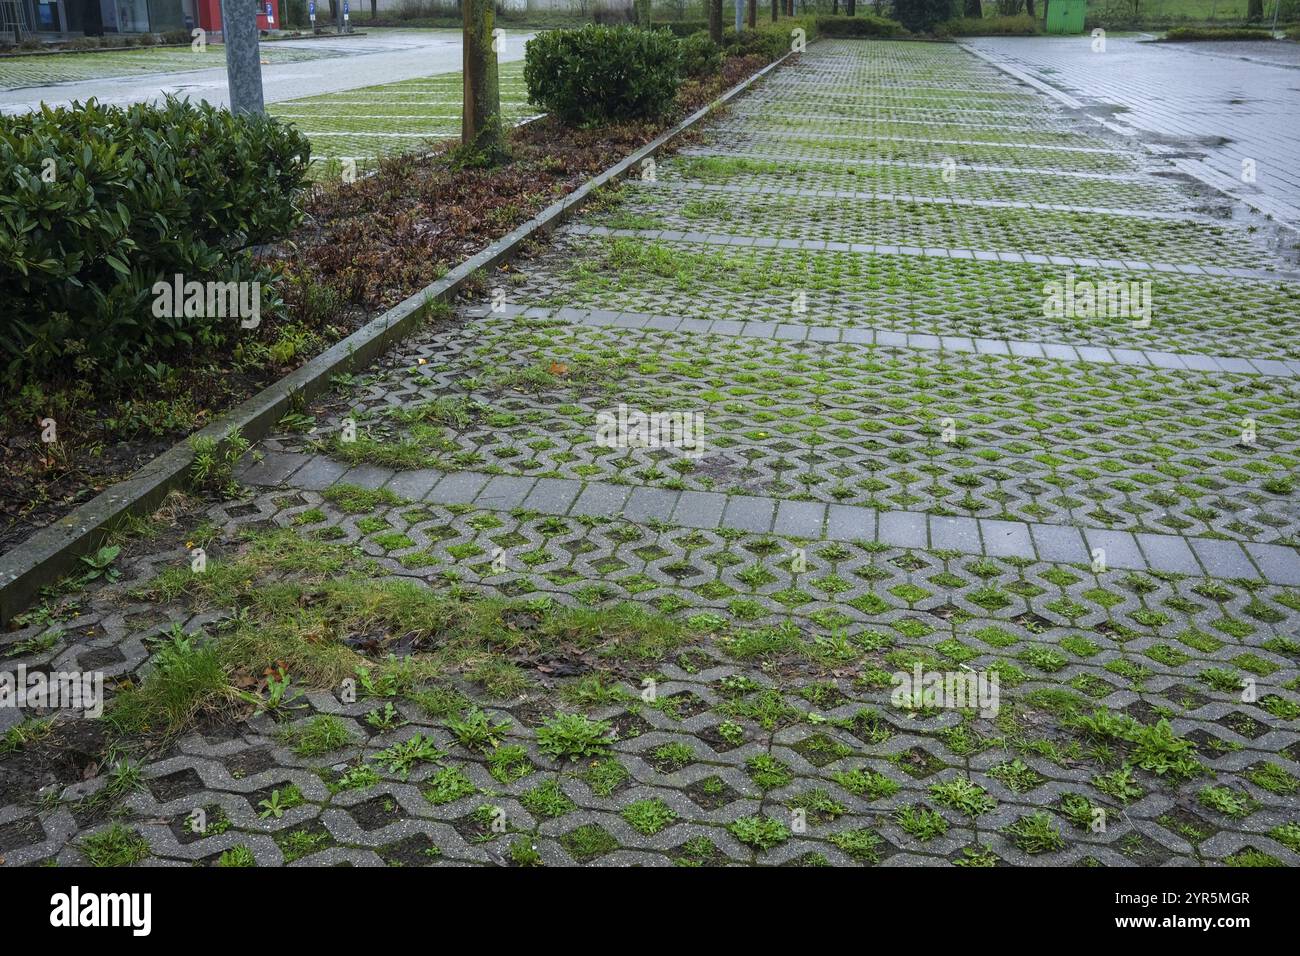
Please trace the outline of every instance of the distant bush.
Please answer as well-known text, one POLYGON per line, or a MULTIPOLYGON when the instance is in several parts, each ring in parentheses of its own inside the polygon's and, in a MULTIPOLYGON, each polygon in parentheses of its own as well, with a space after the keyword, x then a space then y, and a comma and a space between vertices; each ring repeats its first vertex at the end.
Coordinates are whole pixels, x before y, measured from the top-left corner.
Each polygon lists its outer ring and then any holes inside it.
POLYGON ((817 18, 810 16, 785 18, 776 23, 760 21, 754 30, 744 29, 738 35, 733 28, 724 30, 723 45, 729 55, 738 56, 759 55, 768 60, 774 60, 790 52, 792 48, 792 32, 797 28, 803 30, 807 41, 814 39, 818 34, 817 18))
POLYGON ((656 29, 665 28, 672 32, 675 36, 686 37, 702 31, 707 34, 708 24, 706 20, 682 20, 653 24, 656 29))
POLYGON ((831 37, 891 37, 905 35, 907 31, 900 22, 869 14, 864 16, 846 17, 848 16, 818 17, 816 23, 819 35, 831 37))
POLYGON ((151 308, 153 284, 180 274, 188 281, 222 281, 250 277, 242 248, 287 234, 301 219, 296 199, 309 163, 309 144, 299 132, 265 117, 240 115, 169 97, 162 106, 107 107, 94 102, 0 118, 0 168, 6 171, 5 189, 0 192, 0 310, 5 315, 7 332, 0 340, 0 353, 10 385, 61 370, 97 380, 119 377, 174 350, 216 344, 230 327, 229 320, 198 316, 155 317, 151 308))
POLYGON ((526 42, 524 76, 530 100, 570 125, 588 126, 661 116, 672 105, 683 73, 681 43, 667 30, 644 30, 627 26, 588 25, 579 29, 546 31, 526 42))
POLYGON ((975 17, 950 20, 935 26, 934 33, 939 36, 1023 36, 1034 35, 1039 32, 1037 20, 1027 15, 977 18, 975 17))
POLYGON ((700 77, 717 73, 721 68, 723 60, 723 52, 709 37, 707 32, 697 32, 681 39, 680 44, 683 72, 690 77, 700 77))
POLYGON ((894 16, 904 27, 913 32, 930 32, 937 24, 951 19, 955 5, 954 0, 894 0, 893 7, 894 16))
POLYGON ((1271 30, 1257 28, 1224 28, 1180 27, 1168 30, 1164 36, 1157 39, 1167 42, 1214 41, 1269 41, 1274 39, 1271 30))

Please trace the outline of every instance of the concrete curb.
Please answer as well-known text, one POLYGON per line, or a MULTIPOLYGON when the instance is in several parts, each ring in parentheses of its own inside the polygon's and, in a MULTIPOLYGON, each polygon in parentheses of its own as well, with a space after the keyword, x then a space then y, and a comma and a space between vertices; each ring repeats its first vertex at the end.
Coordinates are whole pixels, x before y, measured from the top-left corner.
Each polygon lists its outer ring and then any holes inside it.
POLYGON ((323 391, 335 375, 365 367, 423 321, 431 304, 450 299, 474 274, 511 258, 525 240, 550 233, 580 209, 600 188, 624 175, 789 59, 793 54, 787 53, 564 197, 456 267, 443 277, 385 312, 275 384, 268 387, 64 517, 40 530, 0 558, 0 624, 5 624, 35 600, 41 590, 75 568, 80 557, 95 552, 119 520, 152 512, 169 492, 183 484, 195 455, 191 443, 195 438, 211 438, 224 446, 225 436, 235 430, 251 443, 261 439, 293 407, 323 391))

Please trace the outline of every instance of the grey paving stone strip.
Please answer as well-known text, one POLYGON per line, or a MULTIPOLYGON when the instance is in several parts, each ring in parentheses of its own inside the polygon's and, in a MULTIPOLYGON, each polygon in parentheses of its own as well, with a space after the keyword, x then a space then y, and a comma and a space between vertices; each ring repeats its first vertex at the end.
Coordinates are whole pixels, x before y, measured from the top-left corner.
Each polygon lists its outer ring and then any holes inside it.
POLYGON ((1120 216, 1147 220, 1200 222, 1221 224, 1223 219, 1192 212, 1170 212, 1119 207, 1106 207, 1008 200, 982 199, 836 189, 822 189, 752 184, 633 180, 640 188, 766 195, 785 195, 801 197, 913 203, 968 207, 1052 211, 1120 216))
MULTIPOLYGON (((366 465, 343 473, 335 482, 377 489, 386 487, 407 499, 446 505, 473 505, 486 510, 509 512, 520 509, 556 516, 622 517, 639 522, 658 520, 674 525, 708 530, 734 528, 760 534, 834 541, 877 541, 892 546, 1080 564, 1103 560, 1105 567, 1121 570, 1159 571, 1220 578, 1248 577, 1279 585, 1300 585, 1300 552, 1287 546, 1063 525, 894 511, 881 512, 865 507, 700 491, 683 491, 571 479, 494 475, 466 471, 401 473, 366 465)), ((238 476, 249 485, 319 489, 318 473, 326 459, 267 452, 261 461, 245 465, 238 476), (298 483, 300 473, 308 473, 310 482, 298 483)))
POLYGON ((76 568, 80 557, 93 552, 123 518, 151 513, 171 490, 183 486, 194 459, 194 439, 212 439, 223 449, 232 430, 251 442, 262 438, 298 401, 307 400, 329 387, 334 375, 363 368, 420 325, 432 304, 450 299, 475 275, 512 257, 527 240, 552 232, 585 205, 605 185, 625 175, 716 110, 783 64, 792 54, 787 54, 755 73, 686 118, 460 264, 444 276, 372 320, 278 382, 274 383, 89 501, 0 556, 0 626, 8 622, 38 597, 40 590, 76 568))
MULTIPOLYGON (((585 326, 645 329, 668 332, 686 332, 791 341, 833 342, 935 351, 950 351, 1153 368, 1167 370, 1244 373, 1283 378, 1300 378, 1300 360, 1279 360, 1053 343, 1047 342, 899 332, 867 328, 841 329, 836 327, 807 324, 703 319, 658 314, 569 307, 553 308, 505 304, 498 307, 498 315, 561 321, 585 326)), ((482 317, 493 313, 490 305, 469 306, 465 314, 482 317)))
MULTIPOLYGON (((1056 119, 1035 125, 993 124, 944 119, 896 119, 891 115, 887 122, 892 126, 920 126, 932 130, 938 127, 955 127, 967 129, 995 129, 1001 132, 1026 132, 1075 133, 1069 117, 1062 114, 1056 114, 1056 119)), ((775 108, 773 103, 750 109, 732 111, 731 118, 749 121, 770 121, 774 120, 808 122, 844 122, 863 123, 863 118, 841 114, 809 113, 789 113, 775 108)), ((1022 120, 1025 114, 999 114, 1000 115, 1015 115, 1022 120)), ((890 115, 898 111, 889 109, 890 115)))
MULTIPOLYGON (((1142 172, 1122 173, 1059 169, 1054 167, 1005 166, 986 164, 958 163, 957 168, 966 171, 1045 175, 1055 177, 1116 182, 1146 182, 1149 174, 1142 172)), ((908 160, 897 160, 878 158, 833 158, 811 162, 828 163, 838 166, 887 166, 891 167, 941 170, 945 168, 945 163, 908 160)), ((680 150, 677 155, 683 157, 711 157, 745 159, 780 163, 781 157, 766 153, 714 149, 707 146, 697 146, 680 150)), ((806 163, 810 160, 791 158, 790 162, 806 163)))
POLYGON ((1293 282, 1300 282, 1300 272, 1174 263, 1154 262, 1002 251, 785 238, 649 229, 614 228, 584 224, 571 224, 565 228, 573 235, 609 236, 664 241, 686 241, 705 244, 742 247, 797 249, 888 255, 894 255, 1042 264, 1123 270, 1137 272, 1156 272, 1293 282))
POLYGON ((870 135, 827 133, 802 131, 789 133, 779 131, 757 130, 738 125, 734 126, 718 126, 713 128, 714 132, 724 135, 730 132, 740 132, 751 138, 785 139, 792 138, 803 140, 814 139, 883 142, 906 142, 944 145, 989 147, 994 146, 1004 149, 1017 149, 1114 155, 1132 157, 1131 153, 1127 150, 1110 147, 1089 147, 1052 144, 1040 144, 978 140, 971 140, 925 137, 911 137, 888 135, 870 135))

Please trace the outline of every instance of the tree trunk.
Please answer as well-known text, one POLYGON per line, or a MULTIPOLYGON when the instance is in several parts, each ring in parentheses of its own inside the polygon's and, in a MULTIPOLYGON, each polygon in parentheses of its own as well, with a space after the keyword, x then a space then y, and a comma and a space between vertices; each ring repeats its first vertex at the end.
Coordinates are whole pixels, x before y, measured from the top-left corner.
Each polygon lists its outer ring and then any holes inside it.
POLYGON ((1248 7, 1247 18, 1249 22, 1256 23, 1261 21, 1263 17, 1263 9, 1264 5, 1263 0, 1249 0, 1248 7))
POLYGON ((856 0, 846 0, 845 5, 845 11, 847 16, 852 17, 856 16, 856 0))
POLYGON ((651 0, 635 0, 634 7, 636 25, 644 29, 649 29, 651 26, 652 15, 651 8, 651 0))
POLYGON ((756 29, 757 11, 757 0, 748 0, 747 9, 747 25, 750 30, 756 29))
POLYGON ((969 18, 973 18, 977 19, 982 17, 982 11, 981 0, 965 0, 964 7, 964 15, 969 18))
POLYGON ((722 21, 722 0, 709 0, 708 15, 708 24, 710 39, 716 44, 721 45, 723 32, 722 21))
POLYGON ((377 16, 377 0, 370 0, 370 16, 373 21, 377 16))
POLYGON ((1034 0, 1026 0, 1026 7, 1028 16, 1032 19, 1036 18, 1035 17, 1035 13, 1034 0))
POLYGON ((498 65, 493 43, 494 15, 494 0, 463 0, 463 103, 462 148, 476 152, 485 162, 496 162, 504 152, 500 113, 498 65))

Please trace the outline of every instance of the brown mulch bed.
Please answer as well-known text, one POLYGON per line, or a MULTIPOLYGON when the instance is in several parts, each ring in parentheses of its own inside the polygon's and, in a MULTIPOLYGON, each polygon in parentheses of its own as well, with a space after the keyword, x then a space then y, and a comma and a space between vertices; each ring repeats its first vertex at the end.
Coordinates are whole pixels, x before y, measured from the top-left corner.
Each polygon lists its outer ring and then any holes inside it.
POLYGON ((257 360, 220 353, 169 356, 171 370, 133 395, 104 396, 74 378, 50 385, 46 392, 8 398, 0 429, 0 554, 133 472, 180 439, 299 366, 376 315, 413 294, 492 241, 505 234, 622 157, 765 65, 761 56, 729 57, 720 76, 682 84, 675 114, 660 121, 590 130, 571 130, 546 117, 510 132, 511 162, 491 169, 458 168, 449 153, 456 143, 442 143, 431 156, 398 156, 381 162, 376 174, 349 185, 315 186, 305 200, 305 220, 294 234, 262 253, 281 271, 285 316, 264 319, 251 343, 258 345, 257 360), (40 420, 48 416, 58 421, 60 444, 50 447, 40 443, 40 420))

